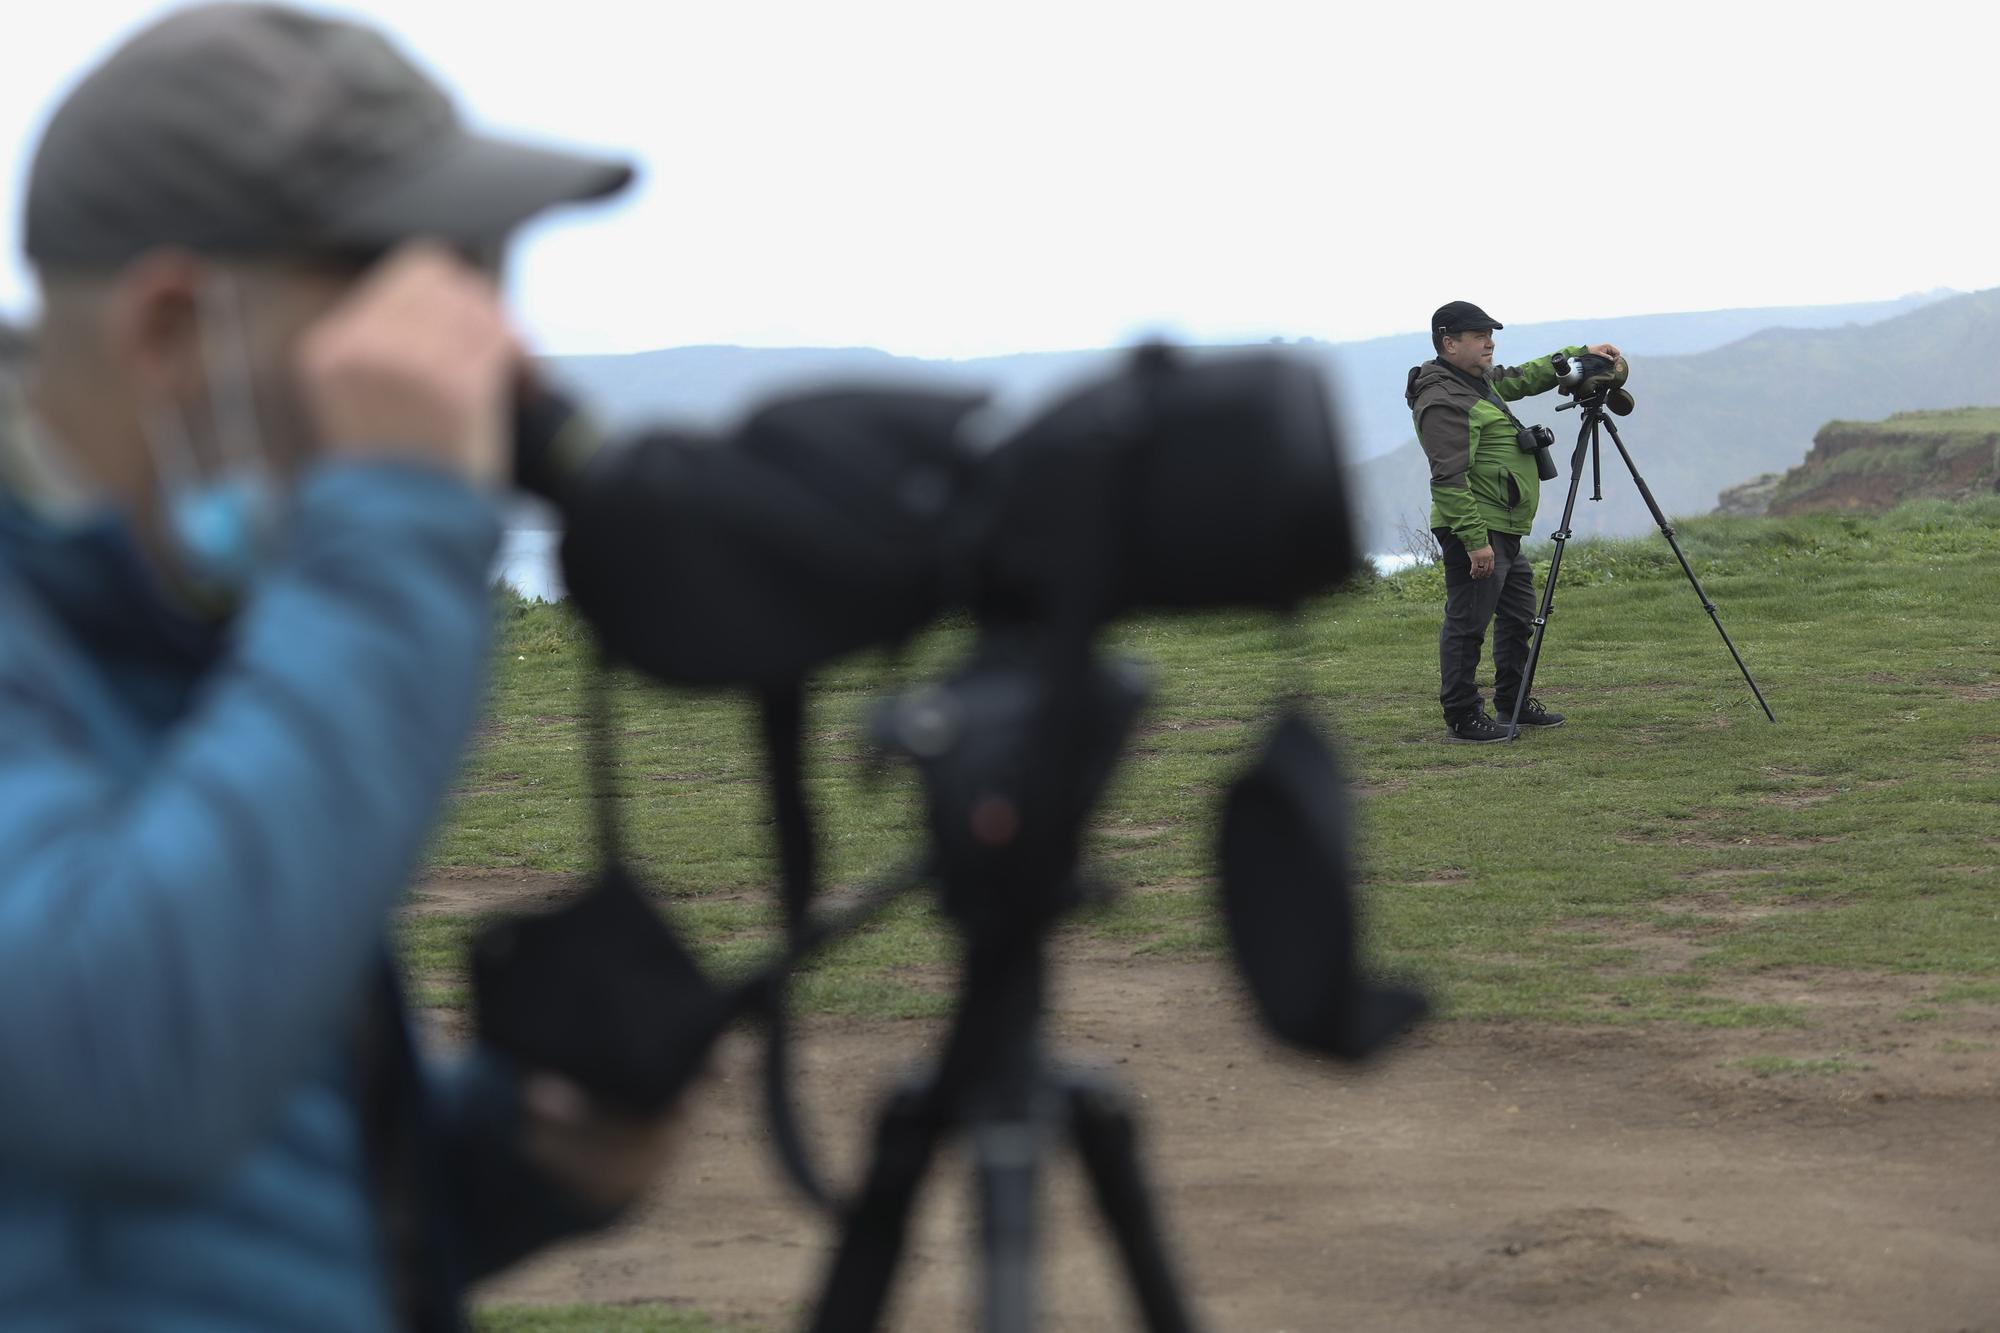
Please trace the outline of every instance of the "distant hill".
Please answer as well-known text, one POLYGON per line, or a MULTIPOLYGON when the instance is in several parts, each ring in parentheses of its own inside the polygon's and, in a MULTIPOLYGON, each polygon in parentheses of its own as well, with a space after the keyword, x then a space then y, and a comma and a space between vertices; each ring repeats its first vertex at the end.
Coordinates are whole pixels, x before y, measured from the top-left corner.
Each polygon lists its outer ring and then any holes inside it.
MULTIPOLYGON (((1878 323, 1838 328, 1769 330, 1694 356, 1634 356, 1631 384, 1638 410, 1616 424, 1656 496, 1669 516, 1708 512, 1720 490, 1765 472, 1782 471, 1802 463, 1818 429, 1829 420, 1880 419, 1894 412, 2000 402, 2000 360, 1988 352, 2000 337, 2000 289, 1940 300, 1878 323)), ((1413 438, 1402 446, 1353 469, 1371 550, 1398 550, 1402 525, 1422 522, 1428 507, 1428 466, 1413 438)), ((1584 534, 1633 535, 1652 529, 1651 519, 1606 436, 1603 502, 1589 503, 1587 476, 1574 527, 1584 534)), ((1551 393, 1524 403, 1523 421, 1541 421, 1558 431, 1564 478, 1546 485, 1536 533, 1543 536, 1555 526, 1567 485, 1567 460, 1576 432, 1574 413, 1553 410, 1564 400, 1551 393)))
MULTIPOLYGON (((1956 294, 1939 290, 1891 301, 1845 305, 1756 308, 1562 321, 1509 326, 1496 337, 1501 362, 1511 364, 1563 346, 1611 342, 1631 357, 1658 358, 1707 352, 1769 329, 1834 329, 1871 324, 1916 310, 1956 294)), ((1435 356, 1426 333, 1416 332, 1363 341, 1321 345, 1329 354, 1342 409, 1351 433, 1350 456, 1362 461, 1390 451, 1411 437, 1410 419, 1402 397, 1408 369, 1435 356)))
MULTIPOLYGON (((1106 369, 1116 350, 1060 351, 952 361, 903 357, 867 348, 783 349, 700 346, 613 356, 560 357, 549 362, 556 376, 580 390, 617 427, 664 421, 700 426, 718 424, 771 395, 829 382, 914 384, 988 391, 1003 402, 1026 403, 1046 397, 1069 383, 1106 369)), ((1521 358, 1555 347, 1583 341, 1612 340, 1634 356, 1667 356, 1709 350, 1770 327, 1832 328, 1877 322, 1942 299, 1945 293, 1926 293, 1894 301, 1832 306, 1762 308, 1566 321, 1508 328, 1503 334, 1502 354, 1521 358)), ((1350 343, 1329 343, 1306 339, 1284 344, 1291 353, 1313 359, 1329 372, 1347 431, 1350 458, 1366 459, 1393 449, 1410 436, 1409 419, 1400 397, 1407 368, 1432 355, 1426 333, 1415 332, 1350 343)))

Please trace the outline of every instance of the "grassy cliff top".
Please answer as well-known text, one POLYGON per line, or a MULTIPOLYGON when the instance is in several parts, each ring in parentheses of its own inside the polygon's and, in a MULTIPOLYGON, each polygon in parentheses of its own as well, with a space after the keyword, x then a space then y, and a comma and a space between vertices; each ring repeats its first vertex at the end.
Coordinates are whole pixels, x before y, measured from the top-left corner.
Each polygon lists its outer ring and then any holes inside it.
POLYGON ((1952 409, 1898 412, 1878 422, 1830 421, 1822 431, 1874 431, 1897 434, 1933 432, 1942 433, 1981 433, 2000 432, 2000 407, 1964 407, 1952 409))

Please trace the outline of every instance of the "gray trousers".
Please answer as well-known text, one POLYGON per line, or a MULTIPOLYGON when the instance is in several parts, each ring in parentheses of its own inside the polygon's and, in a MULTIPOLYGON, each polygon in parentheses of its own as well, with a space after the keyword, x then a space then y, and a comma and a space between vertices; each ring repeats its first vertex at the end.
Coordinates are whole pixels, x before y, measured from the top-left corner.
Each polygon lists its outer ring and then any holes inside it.
POLYGON ((1470 555, 1462 542, 1446 528, 1432 529, 1442 548, 1446 587, 1445 617, 1440 635, 1441 704, 1447 723, 1455 723, 1476 714, 1482 700, 1477 679, 1483 644, 1489 625, 1494 629, 1495 712, 1503 718, 1511 713, 1526 664, 1536 606, 1531 562, 1521 557, 1521 536, 1494 532, 1489 535, 1494 553, 1494 569, 1488 577, 1474 580, 1470 574, 1470 555))

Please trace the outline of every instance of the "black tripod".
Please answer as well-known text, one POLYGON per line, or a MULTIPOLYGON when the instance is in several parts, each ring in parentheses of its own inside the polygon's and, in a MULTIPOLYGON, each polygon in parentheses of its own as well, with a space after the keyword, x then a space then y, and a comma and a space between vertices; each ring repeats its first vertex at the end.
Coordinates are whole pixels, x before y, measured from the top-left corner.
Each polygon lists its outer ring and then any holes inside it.
POLYGON ((1138 1160, 1134 1118, 1125 1097, 1107 1084, 1050 1063, 1042 1039, 1049 931, 1086 896, 1075 871, 1081 830, 1145 696, 1134 675, 1077 657, 1046 677, 1017 663, 973 668, 939 691, 921 691, 893 704, 879 719, 886 739, 920 758, 933 801, 932 875, 966 944, 960 1002, 946 1049, 933 1068, 892 1096, 877 1126, 873 1161, 852 1207, 812 1324, 817 1333, 865 1333, 876 1328, 905 1240, 910 1208, 936 1149, 953 1132, 967 1135, 979 1190, 983 1283, 981 1328, 988 1333, 1025 1333, 1036 1326, 1035 1290, 1038 1180, 1044 1151, 1060 1135, 1073 1143, 1119 1250, 1147 1328, 1158 1333, 1192 1333, 1196 1326, 1178 1287, 1138 1160), (941 725, 958 734, 952 746, 935 741, 941 725))
POLYGON ((1673 529, 1639 471, 1606 412, 1607 392, 1602 392, 1561 405, 1557 410, 1581 409, 1581 423, 1576 447, 1571 460, 1570 483, 1560 525, 1553 535, 1555 551, 1534 625, 1531 647, 1508 726, 1510 740, 1519 739, 1519 717, 1533 684, 1547 621, 1549 617, 1580 486, 1585 455, 1589 453, 1593 483, 1592 500, 1601 500, 1600 428, 1608 431, 1653 519, 1673 551, 1681 567, 1768 719, 1775 723, 1775 717, 1678 544, 1673 529))
POLYGON ((1071 1138, 1085 1168, 1097 1205, 1111 1227, 1147 1328, 1162 1333, 1191 1333, 1196 1327, 1176 1283, 1136 1153, 1134 1118, 1124 1097, 1102 1082, 1050 1066, 1040 1047, 1040 1018, 1045 972, 1041 938, 1014 948, 976 951, 968 961, 963 1003, 947 1050, 931 1073, 894 1094, 877 1127, 874 1159, 846 1227, 811 1328, 818 1333, 859 1333, 876 1328, 904 1243, 911 1205, 937 1146, 950 1132, 963 1131, 969 1140, 980 1196, 983 1287, 981 1327, 991 1333, 1022 1333, 1036 1326, 1035 1291, 1038 1174, 1043 1151, 1059 1132, 1071 1138))

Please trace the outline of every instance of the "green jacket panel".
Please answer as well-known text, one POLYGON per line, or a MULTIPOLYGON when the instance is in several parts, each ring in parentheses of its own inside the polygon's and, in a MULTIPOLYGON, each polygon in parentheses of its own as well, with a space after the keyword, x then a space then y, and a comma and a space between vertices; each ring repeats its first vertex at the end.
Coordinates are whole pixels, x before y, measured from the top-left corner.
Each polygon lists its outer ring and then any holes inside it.
MULTIPOLYGON (((1550 390, 1557 382, 1551 354, 1516 367, 1494 367, 1485 383, 1438 360, 1411 369, 1405 391, 1420 442, 1430 463, 1432 504, 1429 525, 1450 530, 1472 551, 1490 544, 1490 531, 1527 535, 1538 508, 1540 482, 1533 453, 1519 449, 1519 426, 1496 398, 1511 401, 1550 390)), ((1580 355, 1582 347, 1561 349, 1566 355, 1580 355)))

